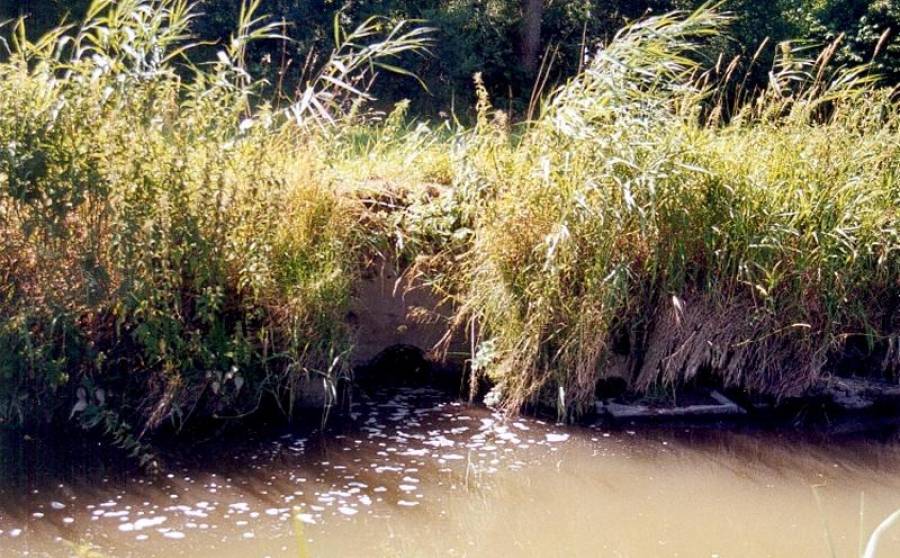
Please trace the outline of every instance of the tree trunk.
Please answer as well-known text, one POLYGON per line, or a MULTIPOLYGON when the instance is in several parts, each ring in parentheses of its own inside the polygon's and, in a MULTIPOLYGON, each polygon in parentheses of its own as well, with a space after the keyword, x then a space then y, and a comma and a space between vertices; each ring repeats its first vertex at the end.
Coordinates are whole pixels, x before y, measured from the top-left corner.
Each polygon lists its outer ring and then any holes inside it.
POLYGON ((523 14, 520 51, 522 67, 528 76, 534 76, 538 69, 541 45, 541 29, 544 4, 543 0, 522 0, 523 14))

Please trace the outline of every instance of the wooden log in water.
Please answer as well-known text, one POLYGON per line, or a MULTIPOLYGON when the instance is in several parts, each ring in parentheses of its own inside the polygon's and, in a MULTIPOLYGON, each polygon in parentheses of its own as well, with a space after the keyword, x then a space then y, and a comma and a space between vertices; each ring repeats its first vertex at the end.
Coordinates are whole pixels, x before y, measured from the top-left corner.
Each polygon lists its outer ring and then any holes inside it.
POLYGON ((598 413, 607 415, 617 420, 687 418, 715 418, 740 416, 746 414, 745 410, 718 391, 714 391, 709 395, 717 403, 711 404, 704 404, 670 407, 653 407, 645 405, 630 405, 612 402, 597 402, 596 407, 598 413))

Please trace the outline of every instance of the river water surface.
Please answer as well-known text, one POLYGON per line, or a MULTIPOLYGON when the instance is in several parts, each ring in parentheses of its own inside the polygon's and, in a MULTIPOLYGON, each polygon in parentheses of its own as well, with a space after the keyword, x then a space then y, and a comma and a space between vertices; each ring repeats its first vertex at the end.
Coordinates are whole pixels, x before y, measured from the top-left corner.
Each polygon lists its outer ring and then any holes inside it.
MULTIPOLYGON (((31 455, 23 466, 20 446, 0 454, 0 556, 96 556, 287 557, 470 556, 753 557, 858 556, 860 540, 900 505, 900 441, 891 436, 879 440, 815 439, 769 433, 675 429, 639 430, 565 427, 529 418, 506 419, 484 407, 464 404, 427 390, 396 390, 354 403, 351 419, 323 434, 317 431, 282 433, 235 450, 223 450, 189 465, 170 465, 167 473, 152 477, 89 465, 60 470, 49 465, 53 456, 31 455)), ((879 556, 900 557, 900 527, 883 537, 879 556)))

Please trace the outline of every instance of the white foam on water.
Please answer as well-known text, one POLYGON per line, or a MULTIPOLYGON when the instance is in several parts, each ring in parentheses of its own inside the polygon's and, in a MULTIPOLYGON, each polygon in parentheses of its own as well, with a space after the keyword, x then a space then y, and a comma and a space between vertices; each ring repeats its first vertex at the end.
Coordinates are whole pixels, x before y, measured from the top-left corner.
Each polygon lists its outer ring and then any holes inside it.
POLYGON ((425 448, 419 449, 414 449, 410 448, 401 453, 400 455, 405 456, 424 456, 429 454, 431 451, 425 448))
MULTIPOLYGON (((136 520, 133 524, 133 529, 138 531, 143 529, 160 525, 168 520, 166 516, 157 516, 150 518, 143 518, 136 520)), ((124 524, 119 526, 120 530, 122 529, 123 525, 127 525, 129 524, 124 524)))

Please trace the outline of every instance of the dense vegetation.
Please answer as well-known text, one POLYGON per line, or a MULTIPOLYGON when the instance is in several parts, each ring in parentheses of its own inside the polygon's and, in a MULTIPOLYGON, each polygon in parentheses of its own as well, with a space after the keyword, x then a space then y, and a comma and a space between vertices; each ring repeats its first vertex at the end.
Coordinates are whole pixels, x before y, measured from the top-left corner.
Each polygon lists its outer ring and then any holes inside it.
POLYGON ((350 209, 323 178, 316 137, 305 132, 303 105, 280 111, 252 102, 258 85, 241 67, 247 42, 273 33, 247 12, 241 15, 240 28, 213 65, 196 70, 188 81, 174 71, 174 60, 185 43, 191 14, 184 2, 96 1, 86 23, 74 36, 56 30, 30 43, 18 27, 9 63, 0 66, 0 126, 2 139, 0 211, 3 241, 0 250, 0 417, 6 422, 31 424, 68 416, 87 426, 102 425, 126 445, 165 421, 180 426, 192 415, 235 415, 253 411, 263 398, 290 407, 297 378, 314 373, 332 382, 342 371, 341 354, 348 342, 338 314, 346 298, 354 259, 350 209))
POLYGON ((437 266, 452 273, 462 317, 476 321, 482 334, 478 362, 503 388, 512 407, 519 407, 542 389, 551 388, 550 399, 574 410, 592 404, 598 377, 618 373, 640 389, 677 384, 708 373, 722 383, 778 396, 801 393, 834 367, 849 342, 883 357, 867 372, 897 374, 897 355, 883 352, 897 343, 900 276, 899 118, 891 91, 874 88, 865 67, 827 69, 833 47, 807 61, 787 51, 773 69, 769 86, 751 101, 732 106, 733 95, 722 94, 733 75, 702 72, 691 59, 698 37, 714 32, 722 20, 704 11, 684 19, 656 18, 629 28, 593 58, 584 72, 551 95, 540 118, 519 134, 510 135, 503 120, 484 112, 459 164, 453 196, 461 196, 453 207, 466 226, 466 245, 438 255, 437 266))
POLYGON ((250 45, 279 42, 283 26, 258 14, 256 2, 238 12, 238 29, 206 64, 191 64, 191 25, 203 21, 181 0, 96 0, 79 27, 54 29, 34 39, 22 22, 11 24, 8 56, 0 71, 0 422, 25 426, 68 420, 89 428, 101 425, 122 445, 139 450, 141 437, 165 424, 179 429, 193 418, 244 416, 262 407, 292 410, 299 382, 313 375, 332 387, 345 373, 354 338, 344 319, 354 280, 376 254, 395 253, 458 309, 447 330, 477 336, 472 368, 498 385, 510 409, 541 397, 558 403, 562 414, 577 413, 591 403, 598 379, 617 373, 639 390, 688 382, 702 374, 722 383, 776 396, 801 392, 842 364, 852 348, 858 373, 895 378, 900 369, 900 117, 893 91, 877 82, 874 64, 848 65, 842 39, 814 51, 781 43, 764 88, 750 85, 754 70, 737 58, 709 56, 730 21, 708 9, 659 16, 628 26, 586 60, 582 71, 544 96, 530 123, 517 124, 491 104, 490 91, 476 74, 474 125, 416 122, 402 102, 385 119, 372 109, 373 78, 381 71, 414 88, 415 80, 400 64, 435 47, 434 33, 401 20, 366 19, 356 28, 333 27, 334 49, 311 69, 294 97, 253 76, 250 45))

